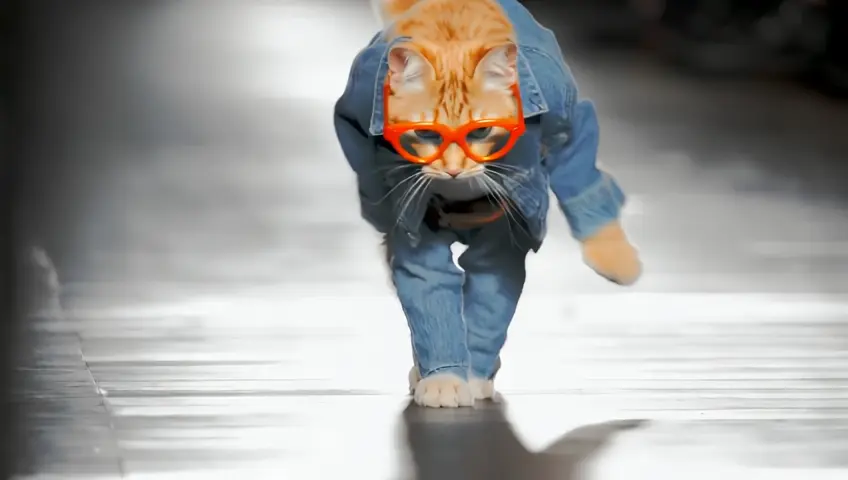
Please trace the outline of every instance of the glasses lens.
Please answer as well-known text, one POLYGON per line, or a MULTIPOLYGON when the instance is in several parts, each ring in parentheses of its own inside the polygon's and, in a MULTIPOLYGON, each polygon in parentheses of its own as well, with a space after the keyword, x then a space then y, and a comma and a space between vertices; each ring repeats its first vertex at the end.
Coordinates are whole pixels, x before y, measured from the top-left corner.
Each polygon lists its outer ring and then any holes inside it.
POLYGON ((485 127, 483 128, 478 128, 469 132, 466 136, 465 140, 472 152, 481 157, 485 157, 506 152, 502 152, 509 142, 511 132, 501 127, 485 127))
POLYGON ((400 147, 407 153, 418 158, 426 159, 432 156, 436 153, 443 142, 443 138, 441 134, 433 130, 423 128, 408 131, 400 136, 400 147))

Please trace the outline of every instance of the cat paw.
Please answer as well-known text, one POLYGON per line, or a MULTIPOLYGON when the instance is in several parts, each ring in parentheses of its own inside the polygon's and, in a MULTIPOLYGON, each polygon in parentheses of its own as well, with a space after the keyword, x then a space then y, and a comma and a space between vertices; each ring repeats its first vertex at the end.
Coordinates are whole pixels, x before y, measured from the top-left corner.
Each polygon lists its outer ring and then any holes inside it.
POLYGON ((420 373, 417 365, 413 365, 410 370, 408 374, 408 378, 409 390, 410 394, 414 394, 416 388, 421 379, 420 373))
POLYGON ((583 255, 586 264, 598 274, 608 280, 621 285, 631 285, 637 281, 641 275, 642 267, 637 250, 630 244, 618 222, 613 223, 602 228, 596 235, 585 240, 583 244, 583 255))
POLYGON ((454 374, 435 374, 419 381, 414 390, 413 399, 416 404, 427 407, 436 408, 454 408, 464 406, 473 406, 474 400, 469 383, 454 374))
MULTIPOLYGON (((473 398, 476 400, 491 399, 495 397, 494 379, 473 378, 469 381, 469 385, 473 398)), ((410 370, 408 376, 410 394, 414 394, 416 388, 421 379, 418 369, 413 366, 410 370)))
MULTIPOLYGON (((482 378, 472 377, 469 383, 474 399, 491 399, 495 397, 494 380, 502 365, 500 357, 497 357, 495 366, 492 378, 487 380, 482 378)), ((414 394, 416 388, 421 379, 420 372, 415 362, 408 372, 408 379, 409 393, 414 394)))
POLYGON ((475 400, 493 399, 495 395, 494 383, 493 379, 472 378, 469 382, 470 389, 475 400))
POLYGON ((497 357, 491 379, 487 379, 479 377, 472 377, 469 382, 473 395, 476 400, 489 399, 495 399, 496 393, 494 386, 494 380, 502 366, 500 357, 497 357))

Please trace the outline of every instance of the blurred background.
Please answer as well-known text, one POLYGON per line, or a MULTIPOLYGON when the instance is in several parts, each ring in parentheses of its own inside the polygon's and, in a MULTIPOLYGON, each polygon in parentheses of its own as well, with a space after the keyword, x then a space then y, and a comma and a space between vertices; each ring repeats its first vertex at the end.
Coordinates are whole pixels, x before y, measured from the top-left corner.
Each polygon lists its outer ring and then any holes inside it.
POLYGON ((2 106, 0 156, 4 220, 0 285, 3 295, 4 474, 27 478, 243 478, 247 479, 412 478, 427 480, 614 478, 750 478, 845 478, 848 459, 848 265, 848 2, 832 0, 530 0, 523 2, 558 38, 582 90, 599 108, 602 131, 601 163, 614 172, 631 196, 624 220, 647 265, 644 279, 630 290, 608 285, 587 270, 559 212, 553 208, 545 247, 529 261, 528 285, 508 341, 498 385, 506 404, 459 412, 407 409, 405 391, 410 358, 405 321, 389 289, 374 235, 359 217, 354 182, 330 126, 333 104, 344 88, 352 59, 379 28, 367 0, 2 0, 0 4, 2 106))
MULTIPOLYGON (((813 0, 784 1, 780 0, 602 0, 595 2, 565 1, 557 2, 557 7, 577 10, 582 21, 575 25, 582 36, 614 44, 637 46, 651 50, 660 58, 698 74, 766 76, 778 76, 814 85, 831 94, 845 94, 845 53, 846 48, 845 3, 813 0)), ((526 5, 555 4, 551 2, 529 0, 526 5)))

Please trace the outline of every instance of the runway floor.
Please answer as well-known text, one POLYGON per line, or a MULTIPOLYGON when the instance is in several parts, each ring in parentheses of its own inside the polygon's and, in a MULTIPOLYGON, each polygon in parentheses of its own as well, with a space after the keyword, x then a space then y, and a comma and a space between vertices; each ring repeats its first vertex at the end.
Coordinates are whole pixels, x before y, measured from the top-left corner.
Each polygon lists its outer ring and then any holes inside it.
MULTIPOLYGON (((54 285, 42 274, 22 336, 16 399, 22 407, 21 473, 37 478, 368 479, 470 480, 628 479, 715 479, 718 475, 763 479, 845 478, 848 467, 848 204, 843 187, 848 169, 848 108, 796 87, 757 80, 709 80, 686 76, 641 53, 563 45, 585 96, 594 99, 602 116, 602 162, 615 173, 631 197, 624 220, 647 265, 643 282, 626 290, 606 283, 584 267, 559 211, 551 210, 550 233, 542 250, 529 261, 528 285, 510 335, 497 385, 505 403, 460 411, 407 409, 406 376, 410 360, 407 328, 379 260, 378 239, 359 217, 354 182, 334 138, 330 109, 344 86, 350 61, 377 28, 365 2, 294 1, 208 2, 197 0, 65 11, 45 46, 60 52, 51 68, 70 68, 36 86, 56 112, 38 127, 49 136, 39 154, 55 161, 39 192, 53 207, 52 238, 30 254, 31 270, 45 275, 48 256, 60 276, 54 285)), ((559 32, 555 17, 539 16, 559 32)))

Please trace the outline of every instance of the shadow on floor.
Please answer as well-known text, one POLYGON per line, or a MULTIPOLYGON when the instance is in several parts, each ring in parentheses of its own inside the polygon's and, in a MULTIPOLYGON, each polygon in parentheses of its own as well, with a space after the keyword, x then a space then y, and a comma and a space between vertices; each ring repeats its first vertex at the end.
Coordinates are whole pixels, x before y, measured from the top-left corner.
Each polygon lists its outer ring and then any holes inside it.
POLYGON ((594 456, 620 432, 641 427, 647 422, 640 420, 612 421, 580 427, 567 433, 543 452, 531 453, 518 439, 505 415, 505 404, 491 402, 473 409, 427 409, 411 404, 403 411, 403 421, 406 431, 406 438, 412 462, 412 477, 416 480, 472 480, 497 478, 507 480, 568 480, 580 478, 580 467, 594 456))

